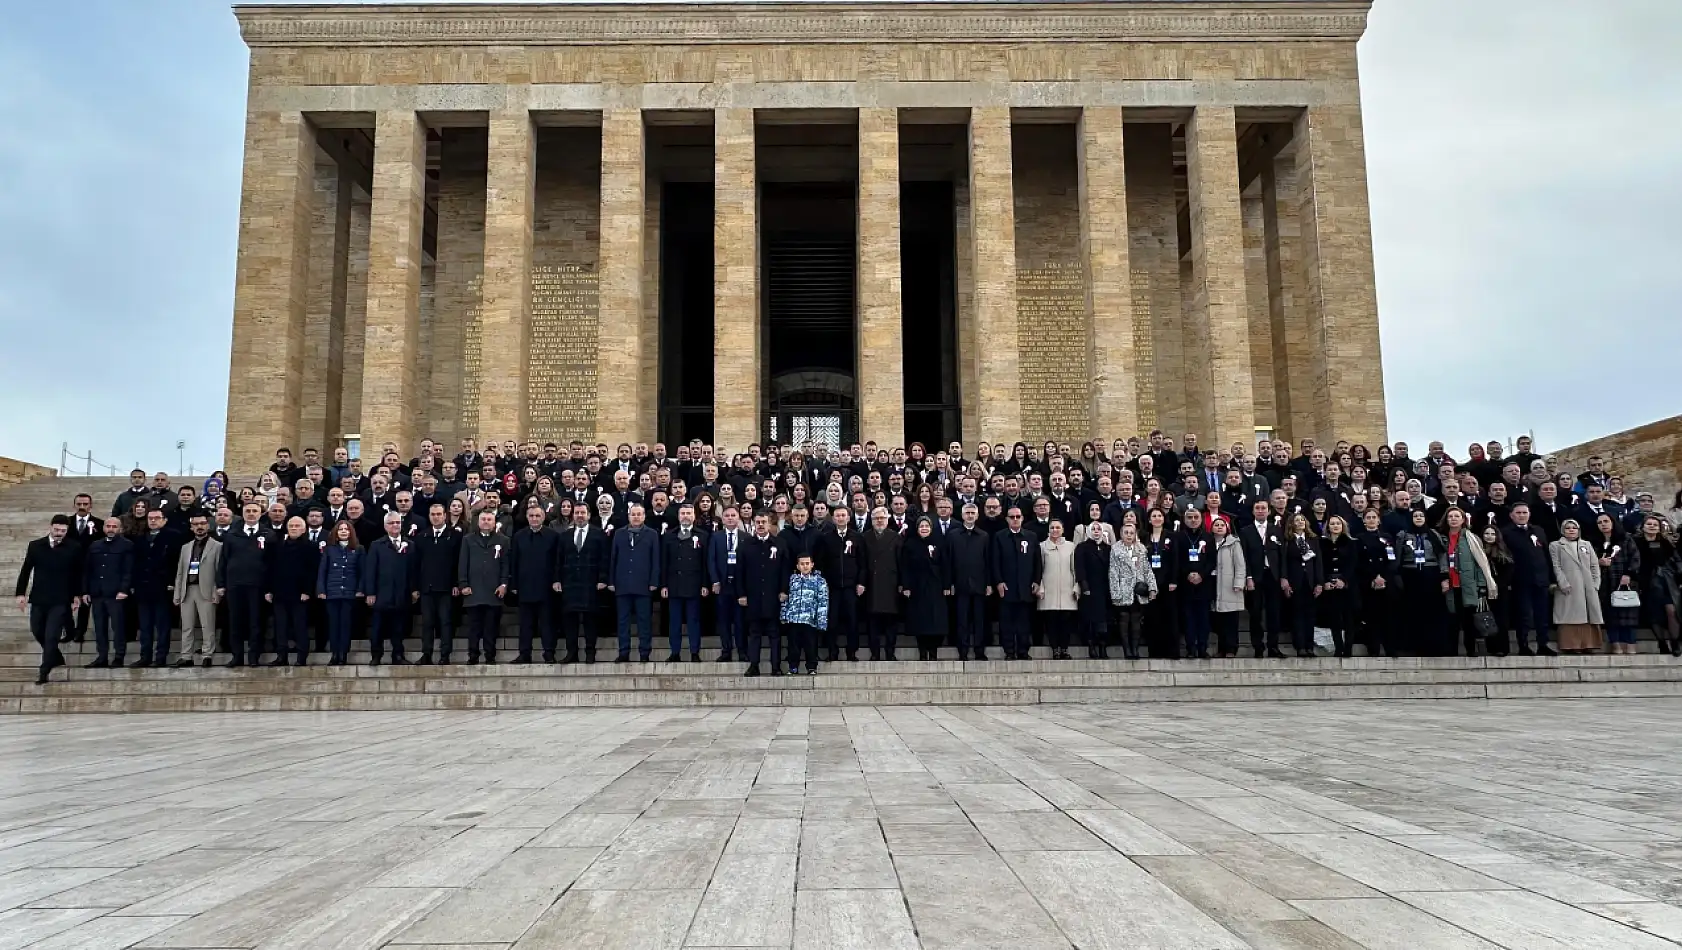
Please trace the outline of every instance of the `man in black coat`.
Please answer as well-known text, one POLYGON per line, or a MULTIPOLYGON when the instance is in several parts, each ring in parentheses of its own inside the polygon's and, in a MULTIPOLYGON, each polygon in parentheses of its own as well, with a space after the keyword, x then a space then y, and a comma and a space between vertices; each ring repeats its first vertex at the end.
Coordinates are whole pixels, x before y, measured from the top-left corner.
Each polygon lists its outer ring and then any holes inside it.
POLYGON ((973 655, 976 660, 986 660, 986 597, 990 591, 988 567, 990 537, 978 527, 979 510, 973 502, 964 506, 961 524, 947 535, 946 542, 954 589, 958 658, 963 661, 973 655))
POLYGON ((66 515, 54 515, 48 536, 30 541, 15 589, 19 611, 28 610, 31 632, 43 651, 36 684, 44 686, 52 670, 65 662, 57 644, 67 613, 82 593, 83 552, 80 546, 68 540, 72 519, 66 515))
POLYGON ((1520 501, 1512 506, 1509 525, 1500 530, 1513 559, 1511 619, 1518 632, 1520 655, 1529 656, 1539 653, 1545 656, 1555 655, 1548 642, 1551 613, 1550 588, 1554 580, 1547 532, 1533 521, 1534 510, 1528 502, 1520 501), (1534 653, 1531 644, 1533 633, 1536 646, 1534 653))
POLYGON ((263 508, 256 502, 247 502, 242 509, 242 523, 229 530, 222 540, 222 550, 216 578, 217 596, 228 603, 230 660, 227 665, 232 668, 258 664, 262 647, 261 610, 264 598, 270 538, 260 524, 263 508))
POLYGON ((823 576, 829 588, 829 615, 827 627, 821 634, 828 662, 836 662, 840 639, 845 633, 846 655, 849 661, 855 661, 859 640, 858 617, 859 598, 863 593, 863 581, 866 565, 862 535, 853 525, 850 511, 844 506, 838 506, 831 512, 830 523, 813 539, 812 552, 817 569, 823 576))
POLYGON ((1255 657, 1283 658, 1284 654, 1278 648, 1281 619, 1282 585, 1284 578, 1281 561, 1282 541, 1278 524, 1274 519, 1270 502, 1258 500, 1252 504, 1250 518, 1235 518, 1235 528, 1245 559, 1247 576, 1245 586, 1253 653, 1255 657))
POLYGON ((404 641, 410 627, 410 612, 416 597, 414 580, 417 563, 414 546, 403 535, 404 515, 394 509, 384 515, 384 535, 375 541, 363 558, 361 587, 372 616, 370 631, 371 665, 378 666, 383 660, 385 640, 390 640, 393 665, 406 664, 404 641))
POLYGON ((578 642, 581 635, 584 642, 583 663, 595 663, 600 601, 607 582, 608 552, 606 535, 593 523, 587 506, 575 505, 572 524, 561 530, 559 558, 561 591, 561 620, 566 649, 562 663, 576 663, 580 661, 578 642))
POLYGON ((88 668, 105 668, 111 664, 109 650, 113 637, 116 641, 115 666, 120 668, 123 664, 127 642, 126 603, 133 586, 134 544, 121 534, 121 522, 116 518, 107 518, 104 523, 102 536, 86 544, 83 571, 84 585, 83 606, 91 605, 97 650, 97 658, 87 664, 88 668))
POLYGON ((461 541, 461 530, 448 524, 445 503, 435 502, 428 509, 428 526, 415 535, 416 584, 421 612, 421 653, 417 664, 428 665, 433 664, 435 644, 440 651, 439 661, 448 664, 453 643, 455 621, 454 598, 460 594, 456 583, 461 541))
POLYGON ((709 589, 707 566, 710 548, 708 533, 694 526, 695 513, 693 505, 686 502, 676 508, 676 527, 664 536, 660 547, 662 560, 661 577, 663 581, 661 595, 667 602, 670 654, 667 662, 679 662, 684 626, 688 629, 691 662, 699 662, 701 637, 700 606, 709 589))
POLYGON ((132 590, 140 654, 133 666, 137 668, 166 665, 174 610, 173 595, 178 553, 184 539, 170 528, 168 518, 164 511, 154 508, 147 514, 147 531, 135 542, 132 590))
POLYGON ((542 641, 544 663, 556 663, 556 632, 553 621, 552 595, 561 591, 559 564, 560 537, 548 528, 546 514, 540 506, 525 508, 526 525, 515 533, 511 541, 510 594, 516 600, 519 617, 519 649, 514 664, 529 664, 532 660, 532 645, 534 634, 542 641))
MULTIPOLYGON (((80 493, 73 498, 74 514, 69 539, 82 547, 85 553, 90 546, 104 537, 102 520, 92 514, 93 501, 91 495, 80 493)), ((84 597, 72 612, 67 612, 65 629, 59 642, 80 642, 84 639, 90 616, 90 605, 84 597)))
POLYGON ((741 591, 737 604, 743 608, 747 627, 746 648, 749 665, 744 676, 760 676, 759 662, 762 639, 769 637, 772 675, 782 675, 781 654, 780 609, 787 596, 789 576, 793 569, 781 540, 769 532, 769 516, 763 511, 754 515, 754 529, 740 550, 741 591))
POLYGON ((999 626, 1001 646, 1005 659, 1029 659, 1031 620, 1037 601, 1033 588, 1039 576, 1041 555, 1038 539, 1023 528, 1024 512, 1020 506, 1011 506, 1006 513, 1007 530, 996 533, 991 539, 991 565, 988 575, 993 581, 999 596, 999 626))

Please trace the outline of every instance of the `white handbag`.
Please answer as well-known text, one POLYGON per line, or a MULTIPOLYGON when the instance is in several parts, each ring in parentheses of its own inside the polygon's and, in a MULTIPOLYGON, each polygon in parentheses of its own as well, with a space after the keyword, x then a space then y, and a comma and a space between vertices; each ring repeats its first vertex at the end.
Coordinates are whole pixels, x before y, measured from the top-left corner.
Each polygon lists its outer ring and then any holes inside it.
POLYGON ((1641 600, 1637 591, 1621 587, 1610 594, 1610 605, 1614 608, 1635 608, 1641 606, 1641 600))

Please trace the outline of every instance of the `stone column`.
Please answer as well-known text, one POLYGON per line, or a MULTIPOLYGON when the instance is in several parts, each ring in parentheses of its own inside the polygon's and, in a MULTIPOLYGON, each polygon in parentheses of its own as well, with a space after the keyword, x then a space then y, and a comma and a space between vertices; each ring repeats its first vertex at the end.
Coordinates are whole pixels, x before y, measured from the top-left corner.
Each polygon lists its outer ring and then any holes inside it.
POLYGON ((529 113, 523 106, 492 111, 489 122, 483 271, 478 343, 482 370, 479 394, 480 433, 486 438, 523 440, 529 432, 527 343, 529 330, 535 170, 535 136, 529 113))
POLYGON ((1371 446, 1386 441, 1387 434, 1362 120, 1358 104, 1310 107, 1297 119, 1295 133, 1304 273, 1310 324, 1318 330, 1324 356, 1323 385, 1315 387, 1325 429, 1313 434, 1320 440, 1344 439, 1371 446))
POLYGON ((315 165, 309 271, 309 297, 306 316, 303 378, 309 382, 301 390, 299 446, 294 450, 312 446, 321 449, 323 458, 329 459, 342 429, 341 420, 345 320, 353 182, 335 162, 327 161, 315 165))
MULTIPOLYGON (((1186 429, 1186 394, 1182 338, 1183 322, 1176 189, 1174 180, 1172 127, 1164 123, 1137 124, 1125 138, 1130 236, 1130 259, 1134 307, 1141 320, 1135 329, 1135 360, 1139 373, 1136 388, 1141 430, 1160 428, 1177 436, 1186 429)), ((1128 436, 1141 433, 1116 433, 1128 436)))
POLYGON ((757 271, 757 209, 754 110, 722 107, 715 112, 715 241, 714 258, 715 296, 714 443, 725 453, 740 453, 759 439, 761 403, 761 341, 757 271))
POLYGON ((1135 315, 1130 260, 1127 181, 1125 168, 1123 115, 1120 107, 1085 107, 1081 116, 1078 166, 1082 248, 1087 274, 1087 308, 1090 318, 1092 372, 1090 421, 1094 432, 1107 439, 1130 436, 1141 431, 1134 340, 1139 317, 1135 315))
POLYGON ((1265 426, 1277 432, 1280 424, 1275 390, 1274 357, 1270 302, 1270 282, 1267 265, 1264 191, 1265 181, 1258 175, 1241 194, 1241 206, 1246 274, 1246 295, 1252 368, 1252 387, 1256 426, 1265 426))
POLYGON ((1200 320, 1206 317, 1209 343, 1206 355, 1212 381, 1213 428, 1211 444, 1223 449, 1235 443, 1253 445, 1255 419, 1245 277, 1245 267, 1234 111, 1231 107, 1199 106, 1186 129, 1192 256, 1192 291, 1200 320))
POLYGON ((1014 441, 1022 437, 1020 370, 1016 281, 1016 258, 1010 109, 1006 106, 972 107, 969 132, 969 181, 973 258, 979 428, 976 437, 990 441, 1014 441))
POLYGON ((377 460, 384 442, 394 442, 400 454, 415 450, 417 438, 414 427, 419 397, 416 368, 418 359, 425 189, 426 137, 424 126, 413 111, 380 111, 376 116, 375 147, 366 314, 361 427, 363 458, 377 460))
POLYGON ((440 148, 437 224, 435 295, 430 425, 430 434, 454 453, 461 437, 478 438, 478 395, 482 379, 479 343, 480 291, 483 274, 484 220, 487 189, 484 128, 455 128, 443 130, 440 148))
POLYGON ((253 113, 247 118, 224 465, 231 472, 248 476, 264 469, 282 444, 298 452, 298 408, 302 386, 315 144, 311 127, 300 112, 253 113))
POLYGON ((603 112, 601 151, 601 193, 598 281, 597 441, 613 444, 650 439, 652 434, 641 429, 645 401, 654 399, 657 383, 644 373, 643 349, 651 342, 645 339, 642 294, 644 243, 645 138, 641 109, 612 108, 603 112))
POLYGON ((890 446, 903 444, 905 436, 900 209, 898 108, 863 108, 859 114, 859 166, 857 243, 859 320, 857 358, 860 419, 860 441, 871 440, 890 446))
POLYGON ((1277 157, 1261 176, 1270 327, 1273 344, 1273 381, 1279 437, 1294 444, 1304 438, 1319 438, 1322 428, 1314 390, 1323 376, 1323 353, 1310 331, 1306 317, 1299 209, 1295 151, 1289 151, 1277 157))
POLYGON ((372 206, 371 196, 359 192, 353 195, 351 207, 347 269, 345 320, 343 342, 340 423, 341 434, 358 434, 361 423, 362 388, 366 334, 371 212, 372 206))

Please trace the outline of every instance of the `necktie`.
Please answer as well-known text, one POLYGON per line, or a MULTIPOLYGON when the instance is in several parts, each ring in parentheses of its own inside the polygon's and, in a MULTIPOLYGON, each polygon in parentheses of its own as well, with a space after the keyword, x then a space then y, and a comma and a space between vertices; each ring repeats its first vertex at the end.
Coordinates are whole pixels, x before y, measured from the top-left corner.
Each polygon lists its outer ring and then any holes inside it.
POLYGON ((585 535, 585 529, 581 528, 575 530, 575 546, 581 549, 584 543, 585 535))

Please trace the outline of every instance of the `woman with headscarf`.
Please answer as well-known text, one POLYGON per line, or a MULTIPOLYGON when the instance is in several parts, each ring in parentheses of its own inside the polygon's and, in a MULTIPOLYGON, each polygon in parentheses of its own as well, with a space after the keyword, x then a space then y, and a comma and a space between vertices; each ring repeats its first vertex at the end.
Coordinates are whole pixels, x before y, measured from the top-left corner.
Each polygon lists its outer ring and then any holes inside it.
POLYGON ((916 520, 913 535, 905 538, 899 549, 899 583, 901 595, 905 600, 904 624, 907 631, 916 637, 920 660, 937 660, 939 648, 947 636, 947 602, 953 584, 945 545, 934 534, 933 518, 922 516, 916 520))
POLYGON ((1078 585, 1074 564, 1074 545, 1063 537, 1063 523, 1053 518, 1048 527, 1048 538, 1040 543, 1041 553, 1039 579, 1034 586, 1038 610, 1054 660, 1072 659, 1068 651, 1073 625, 1077 622, 1078 585))
POLYGON ((1076 545, 1075 562, 1076 578, 1079 589, 1078 612, 1089 659, 1107 659, 1108 629, 1110 607, 1109 576, 1112 542, 1109 526, 1099 520, 1082 527, 1086 534, 1076 545))
POLYGON ((1598 650, 1603 642, 1601 626, 1604 621, 1599 595, 1601 571, 1593 546, 1581 537, 1580 525, 1574 518, 1561 522, 1562 537, 1548 545, 1555 581, 1552 611, 1559 651, 1563 653, 1589 653, 1598 650))

